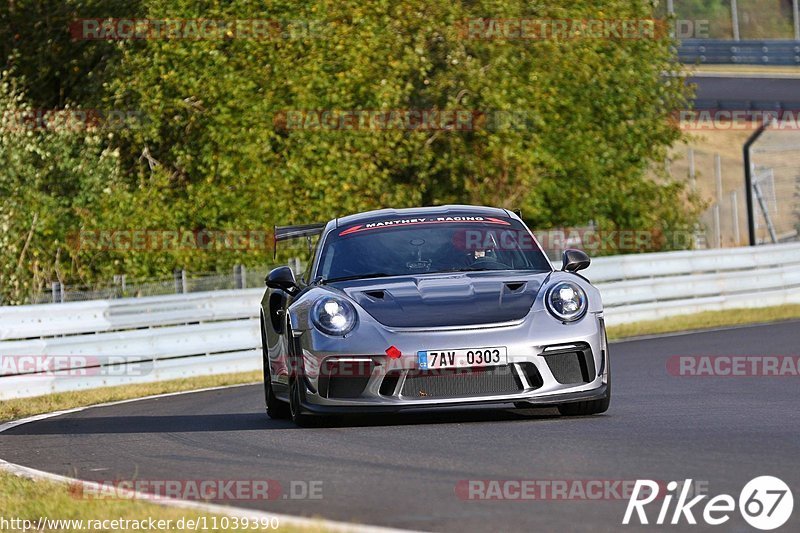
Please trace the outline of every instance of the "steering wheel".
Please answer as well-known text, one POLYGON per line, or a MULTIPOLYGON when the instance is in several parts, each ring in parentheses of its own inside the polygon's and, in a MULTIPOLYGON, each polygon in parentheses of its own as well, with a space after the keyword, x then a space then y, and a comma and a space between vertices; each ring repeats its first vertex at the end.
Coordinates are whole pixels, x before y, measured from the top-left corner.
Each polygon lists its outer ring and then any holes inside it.
POLYGON ((491 258, 479 258, 472 262, 469 266, 469 268, 481 269, 494 270, 503 270, 511 268, 506 264, 491 258))

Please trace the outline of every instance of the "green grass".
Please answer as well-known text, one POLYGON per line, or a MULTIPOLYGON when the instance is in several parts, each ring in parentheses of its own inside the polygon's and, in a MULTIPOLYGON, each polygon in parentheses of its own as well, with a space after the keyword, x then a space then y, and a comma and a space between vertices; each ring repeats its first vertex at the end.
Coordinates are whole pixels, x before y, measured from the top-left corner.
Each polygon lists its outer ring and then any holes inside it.
MULTIPOLYGON (((163 520, 164 529, 158 526, 157 531, 172 532, 183 532, 194 529, 188 526, 187 521, 205 518, 205 530, 200 524, 201 531, 270 531, 270 529, 246 527, 234 518, 230 518, 227 523, 219 521, 221 516, 196 510, 171 507, 135 499, 84 498, 79 487, 47 481, 35 481, 0 471, 0 518, 9 521, 16 518, 30 520, 33 524, 29 531, 36 531, 40 517, 52 520, 83 520, 83 529, 74 524, 51 522, 50 527, 43 527, 41 531, 129 531, 137 529, 130 524, 118 523, 116 528, 110 521, 101 528, 87 527, 89 520, 163 520)), ((304 527, 286 526, 279 523, 277 531, 286 532, 320 532, 325 530, 320 527, 304 527)), ((22 531, 22 527, 12 523, 3 524, 0 519, 0 531, 22 531)), ((141 531, 153 531, 146 522, 141 531)))
POLYGON ((800 318, 800 305, 787 305, 754 309, 747 308, 718 311, 711 311, 702 313, 672 317, 651 321, 640 322, 615 326, 608 328, 608 338, 614 340, 629 337, 705 329, 719 327, 743 325, 749 324, 773 322, 800 318))
POLYGON ((688 72, 711 73, 726 73, 749 74, 756 74, 760 75, 767 74, 790 74, 800 76, 800 67, 789 65, 784 66, 780 65, 748 65, 744 64, 728 65, 718 65, 702 64, 700 65, 686 65, 688 72))
POLYGON ((0 402, 0 421, 7 421, 48 412, 135 398, 159 394, 238 384, 259 382, 263 377, 260 371, 196 377, 169 381, 121 386, 50 394, 36 397, 7 400, 0 402))
MULTIPOLYGON (((9 520, 16 518, 31 520, 36 524, 40 517, 57 520, 69 520, 142 519, 151 517, 157 520, 172 520, 176 527, 179 519, 196 519, 204 514, 193 510, 170 508, 142 501, 128 500, 96 499, 83 499, 79 494, 79 489, 66 485, 43 481, 35 481, 4 472, 0 472, 0 507, 4 519, 9 520)), ((44 531, 74 531, 80 529, 74 525, 60 524, 52 524, 44 531)), ((0 522, 0 531, 21 531, 22 527, 14 528, 14 523, 6 524, 5 529, 0 522)), ((109 528, 104 531, 121 531, 123 528, 109 528)), ((181 531, 174 526, 163 531, 181 531)))

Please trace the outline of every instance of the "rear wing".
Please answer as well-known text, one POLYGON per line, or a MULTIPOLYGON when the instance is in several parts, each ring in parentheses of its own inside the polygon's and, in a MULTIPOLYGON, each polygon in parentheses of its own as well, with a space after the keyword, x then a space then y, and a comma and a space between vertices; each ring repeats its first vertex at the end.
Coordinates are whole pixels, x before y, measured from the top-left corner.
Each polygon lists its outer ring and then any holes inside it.
POLYGON ((317 223, 311 224, 285 226, 274 226, 274 259, 277 259, 277 243, 286 240, 305 237, 310 239, 312 236, 321 234, 326 226, 326 223, 317 223))

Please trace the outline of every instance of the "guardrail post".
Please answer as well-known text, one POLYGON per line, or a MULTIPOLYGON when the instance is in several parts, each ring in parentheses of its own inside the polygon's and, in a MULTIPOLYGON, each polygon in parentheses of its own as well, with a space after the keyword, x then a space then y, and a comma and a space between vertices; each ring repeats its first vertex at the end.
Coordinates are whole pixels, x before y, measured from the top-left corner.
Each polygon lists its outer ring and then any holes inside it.
POLYGON ((126 277, 125 273, 120 275, 114 275, 113 278, 114 284, 118 285, 122 294, 126 293, 126 277))
POLYGON ((63 289, 63 285, 58 281, 54 281, 52 284, 52 303, 63 303, 64 299, 63 289))
POLYGON ((799 3, 798 0, 792 0, 793 8, 793 14, 794 30, 795 40, 800 40, 800 10, 798 6, 799 3))
POLYGON ((731 198, 731 207, 733 230, 734 246, 739 246, 740 238, 739 220, 738 209, 738 198, 737 191, 733 190, 730 194, 731 198))
POLYGON ((242 289, 246 288, 246 268, 242 265, 235 265, 233 269, 234 273, 234 287, 237 289, 242 289))
POLYGON ((174 271, 175 293, 187 293, 188 291, 187 281, 186 277, 186 273, 184 269, 175 269, 174 271))

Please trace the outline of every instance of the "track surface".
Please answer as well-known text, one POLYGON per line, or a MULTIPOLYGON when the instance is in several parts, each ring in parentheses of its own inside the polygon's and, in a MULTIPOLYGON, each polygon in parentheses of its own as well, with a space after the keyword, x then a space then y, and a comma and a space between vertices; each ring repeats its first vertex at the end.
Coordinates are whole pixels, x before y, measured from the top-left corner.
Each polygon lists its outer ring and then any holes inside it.
POLYGON ((740 107, 749 101, 768 102, 780 102, 791 107, 796 111, 800 106, 800 79, 772 78, 764 78, 695 76, 688 79, 689 83, 697 84, 696 100, 714 100, 728 103, 741 102, 740 107))
MULTIPOLYGON (((791 486, 795 495, 795 511, 783 531, 800 529, 800 380, 796 377, 696 378, 670 376, 665 367, 669 355, 798 355, 800 321, 624 342, 611 346, 615 395, 607 415, 572 419, 558 417, 552 410, 529 411, 527 416, 512 410, 445 411, 365 418, 321 428, 299 429, 286 422, 269 421, 263 413, 261 388, 253 386, 170 397, 94 409, 20 426, 0 435, 0 459, 48 471, 93 480, 130 479, 276 479, 286 488, 291 480, 322 480, 322 500, 247 501, 236 504, 286 513, 413 529, 445 531, 531 531, 618 530, 627 501, 463 501, 453 490, 458 480, 477 479, 626 480, 644 478, 669 481, 690 478, 707 482, 710 494, 730 493, 736 498, 746 482, 759 475, 777 475, 791 486)), ((736 512, 722 530, 751 531, 736 512)), ((704 531, 707 526, 686 526, 670 528, 704 531)), ((649 516, 654 520, 660 504, 654 504, 649 516)))

